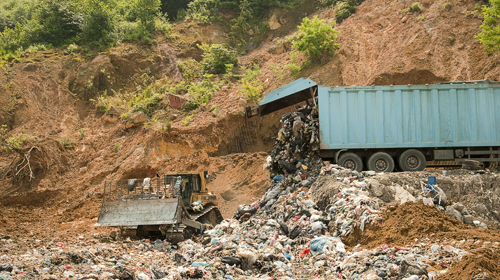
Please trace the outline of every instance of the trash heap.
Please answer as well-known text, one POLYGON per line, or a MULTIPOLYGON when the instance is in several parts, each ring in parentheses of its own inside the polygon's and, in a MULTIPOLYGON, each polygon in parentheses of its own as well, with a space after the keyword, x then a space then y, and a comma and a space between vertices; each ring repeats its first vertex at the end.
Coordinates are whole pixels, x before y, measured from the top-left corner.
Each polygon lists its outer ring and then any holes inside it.
POLYGON ((369 181, 364 178, 366 174, 350 171, 336 165, 324 165, 319 156, 318 121, 317 107, 306 105, 295 113, 287 114, 282 117, 283 128, 279 131, 273 150, 268 158, 264 168, 270 172, 270 184, 262 198, 251 205, 241 205, 231 219, 227 219, 204 233, 176 245, 160 240, 153 241, 145 240, 133 241, 125 240, 102 243, 95 241, 92 245, 79 239, 74 246, 40 242, 37 248, 9 247, 9 240, 0 240, 0 248, 4 249, 5 255, 0 256, 0 279, 14 279, 20 274, 29 279, 129 279, 133 280, 160 279, 366 279, 404 279, 408 280, 433 279, 444 273, 451 263, 461 260, 466 251, 448 246, 433 245, 424 240, 410 247, 390 247, 384 244, 371 250, 356 247, 347 249, 342 239, 358 229, 363 231, 367 225, 382 222, 380 200, 368 193, 369 181), (340 187, 333 195, 329 196, 326 206, 320 208, 310 197, 310 186, 324 177, 337 182, 340 187))
POLYGON ((284 174, 289 179, 284 181, 283 185, 292 189, 301 186, 309 186, 313 180, 314 175, 317 175, 316 170, 311 168, 321 166, 322 162, 319 156, 319 129, 318 108, 310 105, 305 105, 296 112, 285 114, 280 121, 282 125, 275 140, 274 148, 271 152, 263 169, 269 170, 273 174, 284 174), (290 177, 293 173, 296 175, 290 177))

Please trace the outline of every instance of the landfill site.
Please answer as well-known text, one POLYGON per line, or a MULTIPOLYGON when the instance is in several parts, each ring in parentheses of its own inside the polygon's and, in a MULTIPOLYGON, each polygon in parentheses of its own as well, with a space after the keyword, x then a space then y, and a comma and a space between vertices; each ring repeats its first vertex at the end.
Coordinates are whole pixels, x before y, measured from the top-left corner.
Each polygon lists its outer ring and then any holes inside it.
MULTIPOLYGON (((208 23, 186 20, 153 31, 147 42, 136 39, 93 51, 83 46, 38 49, 15 56, 0 52, 0 262, 0 279, 135 280, 163 279, 286 280, 318 279, 367 280, 500 280, 500 55, 487 52, 477 36, 483 23, 481 1, 400 1, 378 0, 350 1, 206 1, 161 1, 175 4, 232 2, 244 4, 273 3, 273 9, 241 26, 249 37, 243 52, 232 50, 238 65, 222 63, 226 72, 206 73, 201 70, 209 44, 218 50, 240 31, 228 27, 244 17, 221 8, 208 23), (291 43, 304 17, 327 22, 336 29, 335 52, 310 60, 291 43), (348 18, 336 22, 336 9, 346 9, 348 2, 356 2, 348 18)), ((131 28, 132 21, 121 28, 131 28)))
MULTIPOLYGON (((500 273, 499 201, 498 172, 484 168, 429 168, 420 172, 376 173, 372 171, 356 172, 322 160, 319 156, 318 109, 312 105, 304 105, 297 110, 282 116, 273 149, 269 154, 258 154, 260 170, 266 177, 262 196, 243 204, 221 209, 225 220, 184 241, 175 243, 159 238, 133 238, 122 236, 116 228, 95 227, 96 216, 89 222, 63 222, 58 231, 29 227, 37 222, 28 218, 20 224, 8 218, 17 216, 13 211, 28 212, 27 207, 4 207, 2 211, 0 237, 0 279, 309 279, 500 279, 500 273), (436 182, 428 182, 433 176, 436 182)), ((42 219, 57 219, 54 215, 42 219)), ((94 206, 100 207, 98 199, 94 206)), ((208 187, 216 187, 209 182, 208 187)))

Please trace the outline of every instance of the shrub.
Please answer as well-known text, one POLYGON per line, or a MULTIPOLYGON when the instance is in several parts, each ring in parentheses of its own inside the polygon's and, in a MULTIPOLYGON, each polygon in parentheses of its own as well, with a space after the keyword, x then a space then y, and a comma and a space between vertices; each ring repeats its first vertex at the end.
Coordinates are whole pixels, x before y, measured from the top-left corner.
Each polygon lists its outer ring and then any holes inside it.
POLYGON ((32 18, 32 14, 36 9, 34 4, 34 0, 2 0, 0 6, 0 32, 3 32, 6 28, 13 29, 19 23, 22 25, 32 18))
POLYGON ((82 25, 81 40, 90 47, 106 46, 114 43, 117 39, 114 35, 116 30, 116 15, 112 8, 113 3, 112 0, 85 0, 84 8, 83 27, 82 25))
POLYGON ((485 51, 491 53, 500 53, 500 0, 491 0, 491 7, 483 6, 483 13, 484 21, 480 27, 482 32, 476 36, 479 40, 485 47, 485 51))
POLYGON ((69 53, 73 53, 76 52, 80 50, 80 47, 78 45, 74 44, 71 44, 66 48, 69 53))
POLYGON ((65 137, 60 140, 61 144, 65 147, 64 148, 70 149, 74 147, 74 143, 72 139, 65 137))
POLYGON ((212 82, 212 76, 214 75, 209 74, 205 74, 202 82, 197 83, 190 85, 188 85, 187 89, 189 94, 190 94, 192 99, 188 105, 186 109, 190 110, 198 108, 201 104, 208 103, 212 97, 214 92, 220 88, 219 83, 212 82))
POLYGON ((252 102, 257 101, 260 99, 260 94, 262 90, 262 85, 258 77, 262 74, 259 70, 259 69, 258 65, 255 65, 253 69, 249 69, 245 72, 241 81, 241 91, 246 94, 246 96, 247 100, 252 102))
POLYGON ((5 141, 6 145, 6 149, 11 150, 20 150, 25 143, 35 139, 38 137, 23 133, 18 133, 10 137, 5 141))
POLYGON ((217 74, 221 74, 226 73, 226 65, 229 64, 236 66, 238 65, 238 59, 236 51, 232 50, 229 46, 217 44, 207 45, 208 44, 197 45, 204 51, 203 56, 201 63, 204 73, 217 74))
POLYGON ((187 84, 188 83, 189 84, 199 79, 203 75, 202 68, 200 63, 193 59, 188 59, 186 60, 179 60, 178 63, 179 70, 181 73, 187 84))
POLYGON ((134 9, 137 13, 137 17, 140 27, 146 32, 150 32, 154 30, 155 26, 155 22, 158 17, 160 17, 160 12, 161 0, 136 0, 135 2, 134 9))
POLYGON ((183 125, 185 126, 189 126, 190 123, 192 118, 191 116, 187 116, 184 120, 182 120, 183 125))
POLYGON ((81 31, 83 20, 82 16, 75 11, 75 7, 68 2, 55 0, 43 0, 39 6, 33 20, 36 21, 35 28, 30 30, 31 34, 30 43, 47 43, 55 46, 59 46, 71 43, 76 40, 77 36, 81 31))
POLYGON ((77 136, 79 140, 83 140, 84 139, 86 135, 85 132, 85 128, 82 128, 77 134, 77 136))
POLYGON ((186 18, 189 19, 199 21, 205 23, 215 19, 218 11, 222 6, 221 0, 194 0, 188 4, 188 8, 186 12, 187 14, 186 18))
POLYGON ((356 11, 356 5, 351 5, 350 3, 346 2, 341 2, 337 7, 335 14, 336 16, 336 21, 337 23, 341 23, 343 20, 347 18, 356 11))
POLYGON ((8 130, 8 129, 7 125, 3 124, 0 127, 0 140, 3 140, 8 130))
POLYGON ((305 17, 299 27, 299 31, 291 38, 292 44, 297 50, 306 54, 309 58, 314 59, 319 58, 321 55, 326 54, 333 55, 336 48, 340 45, 334 42, 336 41, 338 32, 330 25, 323 20, 319 20, 316 15, 312 21, 305 17))
POLYGON ((422 10, 419 3, 417 2, 413 3, 409 8, 409 12, 421 12, 422 10))

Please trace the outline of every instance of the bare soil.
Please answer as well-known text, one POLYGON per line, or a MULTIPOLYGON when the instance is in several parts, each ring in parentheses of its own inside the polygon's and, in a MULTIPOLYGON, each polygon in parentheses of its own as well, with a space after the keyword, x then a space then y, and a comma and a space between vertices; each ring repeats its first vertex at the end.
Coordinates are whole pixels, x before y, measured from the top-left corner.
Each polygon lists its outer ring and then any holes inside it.
POLYGON ((369 248, 379 247, 382 243, 391 246, 405 246, 424 242, 430 244, 446 244, 454 240, 455 242, 449 243, 457 247, 476 248, 484 246, 496 242, 496 247, 500 247, 500 233, 496 230, 490 230, 480 229, 473 226, 464 224, 453 217, 447 215, 440 211, 436 207, 425 205, 420 201, 416 203, 408 202, 399 206, 388 206, 383 215, 384 220, 382 224, 377 223, 367 227, 363 232, 358 228, 354 233, 342 240, 349 246, 355 246, 359 244, 369 248))

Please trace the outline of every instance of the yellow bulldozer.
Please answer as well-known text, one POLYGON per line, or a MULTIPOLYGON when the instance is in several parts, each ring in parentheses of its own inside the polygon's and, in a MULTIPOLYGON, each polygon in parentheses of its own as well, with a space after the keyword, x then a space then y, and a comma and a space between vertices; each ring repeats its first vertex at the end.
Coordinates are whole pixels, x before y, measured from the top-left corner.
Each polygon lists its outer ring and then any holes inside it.
POLYGON ((119 227, 121 236, 142 238, 155 236, 164 238, 175 243, 191 237, 193 233, 204 231, 208 225, 215 225, 224 220, 218 208, 217 196, 208 191, 206 185, 207 171, 200 173, 185 172, 181 173, 169 173, 151 178, 132 179, 111 181, 104 182, 104 190, 102 206, 95 226, 102 226, 119 227))

